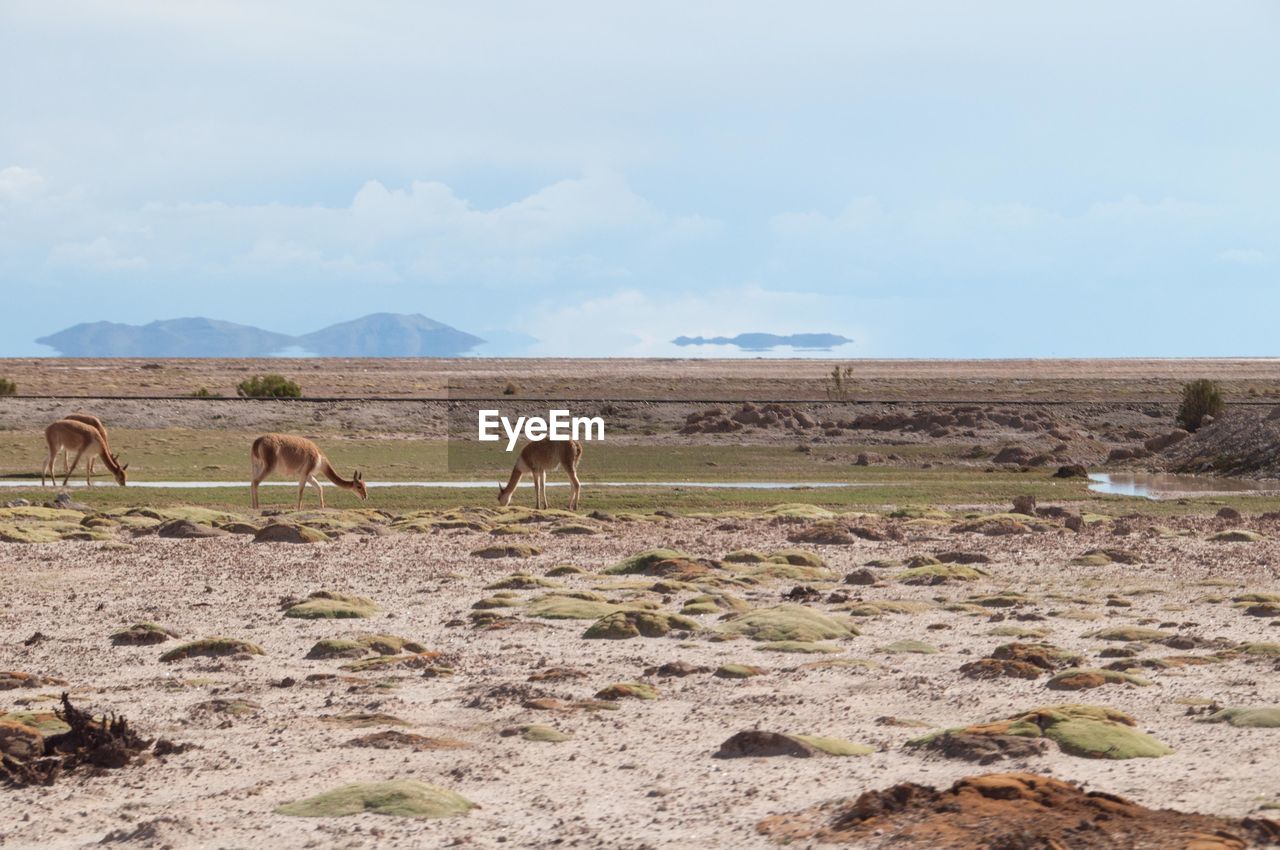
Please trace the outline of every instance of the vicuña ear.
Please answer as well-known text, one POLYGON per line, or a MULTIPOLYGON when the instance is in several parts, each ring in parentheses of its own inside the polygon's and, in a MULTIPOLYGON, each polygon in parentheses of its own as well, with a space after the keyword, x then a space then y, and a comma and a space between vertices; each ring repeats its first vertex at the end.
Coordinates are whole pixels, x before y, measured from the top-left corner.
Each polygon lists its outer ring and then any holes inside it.
POLYGON ((362 481, 362 473, 358 470, 356 470, 353 475, 353 479, 356 481, 362 481))
POLYGON ((122 471, 126 471, 129 467, 129 463, 126 463, 121 467, 122 471))

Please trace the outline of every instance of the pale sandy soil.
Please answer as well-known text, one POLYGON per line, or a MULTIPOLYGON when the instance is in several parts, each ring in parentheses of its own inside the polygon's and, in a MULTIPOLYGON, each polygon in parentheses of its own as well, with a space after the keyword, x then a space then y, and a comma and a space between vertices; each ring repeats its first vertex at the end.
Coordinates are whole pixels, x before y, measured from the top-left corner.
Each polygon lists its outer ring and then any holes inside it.
POLYGON ((1273 359, 978 360, 654 359, 221 359, 144 360, 128 359, 22 358, 0 360, 0 375, 17 383, 19 393, 31 395, 132 396, 186 395, 200 388, 234 397, 236 383, 255 373, 278 372, 295 379, 309 397, 497 397, 511 383, 520 395, 530 397, 761 400, 826 399, 832 367, 849 368, 850 395, 862 399, 950 400, 962 399, 1089 400, 1176 400, 1183 382, 1198 378, 1217 379, 1234 398, 1280 398, 1280 361, 1273 359))
MULTIPOLYGON (((959 677, 956 669, 1011 639, 988 634, 1016 614, 1038 614, 1056 646, 1086 653, 1095 667, 1104 643, 1082 635, 1103 625, 1145 623, 1189 635, 1276 642, 1278 619, 1254 617, 1204 595, 1276 590, 1280 542, 1220 544, 1204 540, 1219 521, 1181 520, 1193 537, 1158 538, 1143 519, 1123 538, 1103 529, 997 537, 951 533, 946 526, 909 528, 906 541, 815 547, 841 575, 874 558, 899 558, 960 548, 989 554, 991 578, 968 584, 909 588, 881 569, 881 586, 816 585, 866 599, 952 599, 1012 588, 1033 597, 1025 606, 983 614, 935 611, 862 620, 862 635, 839 643, 837 657, 769 653, 744 640, 713 642, 704 635, 600 642, 581 639, 588 622, 521 619, 511 629, 476 631, 465 619, 487 583, 519 569, 538 574, 563 561, 594 571, 641 549, 664 544, 714 558, 736 548, 781 548, 795 527, 756 520, 679 519, 656 523, 611 523, 596 537, 533 536, 544 553, 528 560, 482 560, 467 554, 494 538, 472 531, 343 539, 319 546, 255 545, 244 537, 191 541, 138 537, 125 552, 94 543, 0 544, 0 667, 60 676, 84 706, 123 713, 144 733, 199 745, 187 753, 101 775, 66 777, 51 788, 0 789, 0 846, 87 848, 117 830, 137 836, 119 846, 737 848, 769 846, 754 828, 761 818, 906 780, 940 785, 985 770, 1026 769, 1077 781, 1151 805, 1242 816, 1280 795, 1274 757, 1280 730, 1197 724, 1179 698, 1207 698, 1235 706, 1280 704, 1280 685, 1272 658, 1149 671, 1150 688, 1111 685, 1077 694, 1048 691, 1042 679, 977 682, 959 677), (1117 761, 1077 759, 1058 752, 988 768, 904 751, 902 744, 921 730, 877 724, 886 715, 952 727, 1059 702, 1087 702, 1125 710, 1177 752, 1164 758, 1117 761), (273 814, 275 806, 349 782, 412 777, 453 789, 482 806, 462 818, 426 822, 366 815, 337 819, 302 819, 273 814), (361 631, 400 634, 444 653, 457 673, 429 679, 415 671, 306 683, 309 674, 336 672, 339 662, 303 660, 313 641, 361 631), (714 760, 711 753, 735 731, 752 728, 843 737, 878 749, 863 758, 714 760), (530 674, 550 664, 578 667, 586 678, 530 686, 553 696, 586 699, 611 682, 650 681, 661 691, 657 701, 623 700, 617 712, 534 712, 493 688, 522 688, 530 674), (187 636, 228 635, 257 641, 268 654, 243 660, 157 661, 166 646, 112 647, 108 635, 136 621, 156 621, 187 636), (409 732, 462 739, 472 748, 423 752, 346 748, 343 742, 371 730, 340 729, 322 718, 354 712, 385 712, 410 722, 409 732), (278 601, 323 588, 368 595, 385 609, 373 620, 307 621, 282 618, 278 601), (758 664, 769 674, 740 682, 699 674, 673 679, 645 678, 646 667, 678 660, 697 665, 758 664), (215 697, 242 697, 262 704, 261 713, 236 719, 193 713, 195 705, 215 697), (1120 546, 1140 556, 1138 565, 1065 566, 1068 559, 1096 546, 1120 546), (545 723, 573 736, 559 745, 499 736, 500 729, 520 723, 545 723), (935 655, 885 655, 878 648, 903 637, 929 641, 941 650, 935 655), (875 660, 879 668, 805 669, 806 662, 831 657, 875 660), (1146 588, 1125 608, 1104 606, 1103 597, 1146 588), (1093 623, 1067 618, 1064 611, 1098 616, 1093 623), (26 647, 22 641, 38 630, 48 638, 26 647), (1199 586, 1209 578, 1230 580, 1230 587, 1199 586)), ((777 581, 739 593, 754 605, 772 604, 796 582, 777 581)), ((21 707, 59 689, 48 687, 0 693, 0 708, 21 707)), ((674 612, 692 591, 641 595, 674 612)), ((611 579, 592 574, 562 579, 572 588, 598 587, 611 579)), ((1278 536, 1275 523, 1246 518, 1245 525, 1278 536)), ((1143 657, 1190 654, 1152 645, 1143 657)), ((838 615, 840 606, 819 600, 811 606, 838 615)))

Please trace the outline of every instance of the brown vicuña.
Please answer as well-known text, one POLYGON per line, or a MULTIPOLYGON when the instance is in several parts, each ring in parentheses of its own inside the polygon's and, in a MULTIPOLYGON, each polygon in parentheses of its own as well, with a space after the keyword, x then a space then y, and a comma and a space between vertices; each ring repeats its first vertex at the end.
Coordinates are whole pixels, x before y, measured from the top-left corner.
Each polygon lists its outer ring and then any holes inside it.
MULTIPOLYGON (((55 459, 60 451, 74 451, 74 456, 65 473, 63 486, 67 485, 70 475, 86 451, 93 449, 112 473, 117 483, 123 487, 126 483, 126 472, 128 464, 121 465, 117 457, 110 452, 105 433, 90 425, 79 421, 64 419, 51 424, 44 430, 48 447, 48 455, 42 470, 41 487, 45 484, 46 475, 56 484, 56 475, 54 471, 55 459)), ((92 486, 92 480, 87 474, 86 479, 87 486, 92 486)))
POLYGON ((530 441, 521 451, 506 486, 499 488, 498 502, 503 506, 507 506, 519 482, 525 473, 531 473, 534 478, 536 506, 540 510, 548 507, 545 490, 547 471, 559 466, 566 471, 571 484, 570 510, 577 510, 581 487, 577 472, 577 466, 582 454, 582 446, 578 441, 544 440, 530 441))
POLYGON ((301 509, 306 486, 310 482, 319 494, 320 508, 326 507, 323 490, 315 475, 321 473, 337 486, 352 491, 362 500, 367 499, 367 490, 360 471, 356 469, 351 480, 344 479, 336 472, 326 457, 314 442, 302 437, 280 434, 267 434, 257 438, 252 445, 251 456, 253 470, 251 484, 251 504, 254 509, 259 508, 258 487, 261 481, 276 471, 289 475, 297 475, 299 481, 297 507, 301 509))
MULTIPOLYGON (((62 418, 66 420, 81 422, 95 428, 101 435, 104 441, 108 440, 107 431, 102 421, 96 416, 85 413, 72 413, 62 418)), ((92 477, 96 460, 96 455, 90 455, 87 462, 87 474, 92 477)), ((67 461, 67 453, 64 447, 61 453, 65 472, 69 473, 67 461)))

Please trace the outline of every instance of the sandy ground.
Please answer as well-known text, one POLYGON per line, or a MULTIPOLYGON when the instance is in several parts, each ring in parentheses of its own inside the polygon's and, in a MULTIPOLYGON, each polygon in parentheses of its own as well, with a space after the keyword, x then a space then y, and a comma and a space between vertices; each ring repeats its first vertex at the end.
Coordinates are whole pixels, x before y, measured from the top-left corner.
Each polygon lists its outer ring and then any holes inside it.
MULTIPOLYGON (((599 536, 521 536, 544 550, 532 559, 483 560, 468 554, 496 538, 464 529, 421 535, 356 536, 313 546, 257 544, 242 536, 190 541, 119 535, 129 548, 100 543, 0 544, 0 668, 62 677, 79 704, 126 715, 145 734, 196 744, 199 749, 100 775, 69 775, 51 788, 0 789, 0 846, 87 847, 112 836, 124 846, 738 848, 770 846, 755 826, 763 818, 907 780, 945 786, 958 777, 991 770, 1023 769, 1081 782, 1149 805, 1243 816, 1280 797, 1273 757, 1280 730, 1199 724, 1182 701, 1204 699, 1231 706, 1280 705, 1274 659, 1233 659, 1214 664, 1144 671, 1152 686, 1109 685, 1085 692, 1054 692, 1040 680, 961 678, 957 668, 1012 639, 989 634, 998 625, 1044 626, 1053 645, 1086 654, 1093 667, 1106 643, 1083 635, 1102 626, 1146 624, 1182 634, 1240 642, 1277 641, 1279 618, 1247 616, 1228 599, 1241 591, 1276 591, 1280 542, 1215 543, 1205 540, 1224 520, 1174 520, 1188 536, 1161 536, 1149 520, 1133 520, 1126 536, 1106 524, 1076 534, 1054 523, 1042 533, 994 537, 880 518, 860 521, 882 530, 897 526, 905 540, 813 547, 840 576, 867 562, 961 549, 988 554, 989 579, 920 588, 895 581, 896 569, 875 568, 876 586, 806 581, 823 593, 810 607, 839 617, 844 603, 826 601, 838 589, 857 599, 953 600, 1010 589, 1028 594, 1018 607, 860 618, 860 636, 834 643, 838 655, 767 653, 748 640, 714 641, 715 615, 698 617, 708 631, 685 637, 583 640, 589 621, 533 619, 517 607, 511 628, 478 631, 466 620, 485 585, 518 570, 539 574, 570 562, 590 572, 560 579, 567 587, 654 601, 673 612, 697 590, 653 593, 595 573, 619 558, 660 544, 715 558, 738 548, 777 549, 801 526, 763 519, 687 519, 604 524, 599 536), (1057 752, 988 768, 904 750, 903 743, 921 731, 877 722, 889 716, 945 727, 1002 717, 1023 708, 1081 701, 1125 710, 1177 752, 1159 759, 1089 760, 1057 752), (362 814, 335 820, 274 815, 275 806, 350 782, 410 777, 453 789, 481 806, 464 817, 429 822, 362 814), (337 673, 340 662, 303 659, 315 640, 367 631, 403 635, 443 653, 455 674, 428 679, 415 669, 308 681, 307 676, 337 673), (711 755, 731 733, 750 728, 836 736, 876 748, 866 757, 715 759, 711 755), (159 663, 162 646, 112 647, 108 635, 137 621, 158 622, 188 637, 229 635, 261 644, 263 656, 159 663), (407 721, 406 731, 462 740, 469 748, 421 752, 349 748, 345 741, 386 727, 347 729, 331 719, 359 712, 385 713, 407 721), (384 611, 369 621, 284 619, 278 602, 324 588, 372 597, 384 611), (530 694, 584 700, 612 682, 656 684, 658 700, 621 700, 616 711, 539 711, 521 706, 530 694), (677 660, 704 667, 741 662, 767 668, 764 676, 736 681, 699 673, 681 678, 646 677, 645 668, 677 660), (1137 557, 1134 565, 1067 566, 1068 559, 1099 546, 1121 547, 1137 557), (561 744, 499 735, 506 726, 547 724, 573 736, 561 744), (262 706, 257 713, 232 718, 196 708, 214 698, 244 698, 262 706), (927 641, 940 651, 931 655, 888 655, 880 648, 903 637, 927 641), (586 674, 577 680, 528 683, 530 674, 562 664, 586 674), (805 666, 834 658, 871 660, 875 668, 805 666), (1106 606, 1109 593, 1131 606, 1106 606)), ((778 579, 734 592, 754 606, 773 605, 798 582, 778 579)), ((59 687, 3 691, 0 708, 39 708, 59 687)), ((1280 537, 1277 523, 1246 517, 1244 525, 1280 537)), ((1195 654, 1146 644, 1142 658, 1195 654)))
POLYGON ((185 396, 199 389, 234 397, 236 384, 250 375, 276 371, 297 380, 308 397, 500 397, 510 383, 520 396, 603 399, 626 399, 787 400, 828 398, 832 368, 849 369, 850 396, 861 399, 951 400, 961 399, 1088 400, 1177 400, 1183 383, 1198 378, 1216 379, 1235 398, 1280 398, 1280 361, 1273 359, 972 360, 662 359, 191 359, 169 360, 47 358, 0 359, 0 375, 17 383, 19 394, 49 396, 185 396))

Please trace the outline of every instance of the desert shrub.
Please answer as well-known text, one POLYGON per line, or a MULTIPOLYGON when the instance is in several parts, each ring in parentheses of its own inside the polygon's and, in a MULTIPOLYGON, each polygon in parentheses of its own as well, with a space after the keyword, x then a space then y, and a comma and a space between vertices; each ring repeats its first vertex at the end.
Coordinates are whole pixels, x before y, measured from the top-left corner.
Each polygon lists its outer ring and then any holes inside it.
POLYGON ((1195 431, 1200 427, 1205 416, 1219 417, 1225 407, 1220 387, 1216 382, 1206 379, 1200 379, 1184 384, 1182 401, 1177 416, 1178 423, 1188 431, 1195 431))
POLYGON ((504 395, 514 395, 519 392, 519 388, 516 384, 512 383, 507 383, 502 391, 504 395))
POLYGON ((251 398, 301 398, 301 386, 279 374, 256 375, 237 384, 237 394, 242 397, 251 398))
POLYGON ((825 380, 827 397, 832 400, 843 401, 849 398, 853 388, 851 381, 854 368, 834 366, 829 375, 825 380))
POLYGON ((13 382, 5 378, 0 378, 0 396, 11 396, 16 394, 17 389, 17 385, 13 382))
POLYGON ((200 387, 192 392, 190 396, 194 398, 220 398, 222 395, 211 392, 207 387, 200 387))

